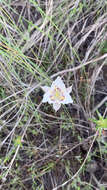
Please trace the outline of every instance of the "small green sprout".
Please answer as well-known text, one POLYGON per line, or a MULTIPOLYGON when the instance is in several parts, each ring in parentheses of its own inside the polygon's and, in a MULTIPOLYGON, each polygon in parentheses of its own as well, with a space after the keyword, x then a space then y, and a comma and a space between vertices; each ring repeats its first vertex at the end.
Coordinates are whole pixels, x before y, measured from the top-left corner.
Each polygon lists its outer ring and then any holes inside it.
POLYGON ((14 145, 15 147, 20 146, 22 147, 21 136, 18 136, 14 141, 14 145))
POLYGON ((100 130, 99 131, 100 136, 102 131, 103 130, 107 129, 107 118, 104 119, 102 115, 97 111, 99 110, 96 111, 98 116, 98 120, 96 119, 89 119, 92 121, 96 124, 96 129, 100 130))
POLYGON ((101 114, 97 111, 96 111, 99 118, 98 120, 94 120, 94 121, 96 124, 96 128, 98 129, 99 128, 103 128, 101 129, 107 128, 107 118, 104 119, 102 115, 101 117, 101 114))

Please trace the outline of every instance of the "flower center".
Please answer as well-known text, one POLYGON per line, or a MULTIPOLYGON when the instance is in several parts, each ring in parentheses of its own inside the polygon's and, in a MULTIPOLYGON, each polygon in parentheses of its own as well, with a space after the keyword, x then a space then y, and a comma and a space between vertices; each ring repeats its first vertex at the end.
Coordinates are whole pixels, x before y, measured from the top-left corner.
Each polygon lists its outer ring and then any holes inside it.
POLYGON ((60 88, 56 87, 55 88, 52 92, 52 95, 50 97, 51 100, 54 101, 63 101, 65 99, 65 95, 64 97, 63 93, 60 88))

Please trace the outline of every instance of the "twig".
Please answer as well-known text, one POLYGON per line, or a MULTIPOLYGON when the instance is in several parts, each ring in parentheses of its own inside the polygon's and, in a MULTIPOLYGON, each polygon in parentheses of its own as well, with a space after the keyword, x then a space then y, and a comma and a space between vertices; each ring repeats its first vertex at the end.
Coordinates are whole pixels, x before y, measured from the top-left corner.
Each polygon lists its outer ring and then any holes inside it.
POLYGON ((92 114, 93 113, 104 104, 107 100, 107 95, 99 104, 95 106, 96 107, 92 110, 92 114))
POLYGON ((94 59, 93 59, 85 63, 79 65, 79 66, 69 69, 63 70, 59 72, 57 72, 57 73, 52 75, 51 78, 53 78, 59 75, 63 74, 67 72, 72 72, 77 70, 84 66, 88 65, 88 64, 96 62, 101 60, 105 58, 107 58, 107 53, 102 56, 98 58, 94 59))

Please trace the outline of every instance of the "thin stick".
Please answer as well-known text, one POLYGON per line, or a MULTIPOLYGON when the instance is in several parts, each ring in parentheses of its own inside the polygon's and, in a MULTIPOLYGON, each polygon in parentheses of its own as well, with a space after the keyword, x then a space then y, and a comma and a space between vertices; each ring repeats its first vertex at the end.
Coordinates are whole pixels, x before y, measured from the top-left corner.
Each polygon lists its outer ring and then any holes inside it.
POLYGON ((91 63, 99 61, 105 58, 107 58, 107 53, 102 56, 98 58, 94 59, 93 59, 85 63, 79 65, 79 66, 69 69, 63 70, 59 72, 57 72, 57 73, 52 75, 50 78, 53 78, 59 75, 63 74, 67 72, 72 72, 77 70, 84 66, 85 66, 91 63))

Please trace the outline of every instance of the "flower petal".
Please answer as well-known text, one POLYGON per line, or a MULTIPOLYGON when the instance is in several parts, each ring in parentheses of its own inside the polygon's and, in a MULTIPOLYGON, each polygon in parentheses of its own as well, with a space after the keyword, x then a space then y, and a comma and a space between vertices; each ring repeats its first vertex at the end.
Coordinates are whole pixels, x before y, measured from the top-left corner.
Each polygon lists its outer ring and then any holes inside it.
POLYGON ((65 98, 65 99, 60 103, 65 104, 73 103, 73 101, 70 95, 68 94, 70 93, 66 93, 64 94, 65 98))
POLYGON ((65 84, 64 84, 62 79, 60 79, 62 78, 58 76, 56 80, 54 81, 53 82, 51 88, 54 88, 56 86, 60 88, 62 90, 66 90, 65 84))
POLYGON ((49 90, 44 94, 42 102, 45 103, 45 102, 49 102, 50 96, 50 90, 49 90))
POLYGON ((44 94, 42 101, 44 103, 48 102, 48 99, 46 94, 44 94))
POLYGON ((67 88, 67 92, 70 93, 71 93, 72 89, 72 86, 71 86, 67 88))
POLYGON ((53 107, 55 111, 58 111, 60 109, 61 105, 60 103, 53 103, 53 107))
POLYGON ((51 87, 45 86, 41 86, 41 87, 44 92, 47 92, 50 88, 51 87))
POLYGON ((49 90, 44 94, 42 102, 44 103, 48 102, 49 104, 53 103, 53 102, 50 97, 51 95, 51 91, 49 90))

